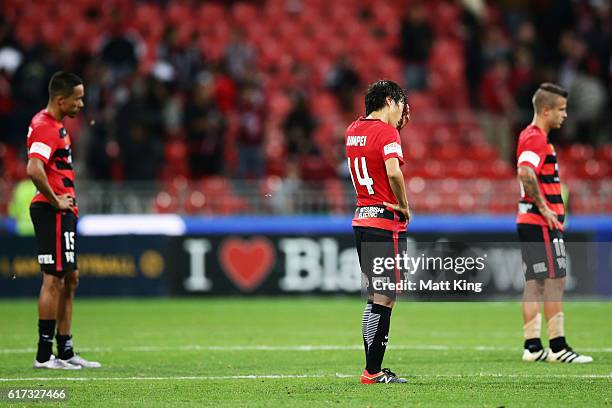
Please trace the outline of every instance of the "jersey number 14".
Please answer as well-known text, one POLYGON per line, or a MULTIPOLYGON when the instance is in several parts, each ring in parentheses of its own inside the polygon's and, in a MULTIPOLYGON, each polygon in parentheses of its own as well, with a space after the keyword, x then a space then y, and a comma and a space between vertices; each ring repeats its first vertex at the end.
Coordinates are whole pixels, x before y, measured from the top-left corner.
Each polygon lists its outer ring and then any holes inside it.
POLYGON ((374 181, 369 175, 367 167, 366 159, 364 156, 359 158, 354 158, 353 164, 351 162, 351 158, 348 158, 348 164, 353 185, 356 191, 355 178, 360 185, 366 187, 369 195, 373 195, 374 191, 373 187, 374 181))

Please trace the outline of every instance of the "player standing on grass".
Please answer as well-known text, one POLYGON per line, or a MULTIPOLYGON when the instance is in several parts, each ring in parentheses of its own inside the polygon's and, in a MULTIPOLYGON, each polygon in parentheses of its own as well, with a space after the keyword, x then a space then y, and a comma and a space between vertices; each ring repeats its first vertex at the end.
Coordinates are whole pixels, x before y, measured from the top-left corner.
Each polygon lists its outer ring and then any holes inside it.
POLYGON ((27 173, 37 188, 37 192, 30 207, 30 211, 38 246, 38 259, 43 273, 43 277, 38 306, 39 319, 38 323, 39 339, 34 368, 62 369, 99 368, 100 363, 88 361, 74 353, 71 333, 72 307, 79 276, 75 248, 75 240, 78 211, 75 196, 74 175, 72 164, 71 140, 61 121, 67 116, 74 118, 83 107, 84 88, 82 79, 72 73, 57 72, 52 77, 49 84, 49 101, 47 107, 39 112, 32 118, 27 137, 28 158, 27 173), (53 338, 57 327, 57 358, 52 354, 53 338))
POLYGON ((555 84, 543 83, 533 96, 534 116, 533 122, 521 132, 518 143, 517 154, 518 177, 521 185, 521 196, 517 221, 517 228, 522 250, 523 266, 526 280, 522 304, 524 323, 524 361, 543 361, 573 363, 588 363, 594 361, 591 357, 578 354, 566 343, 564 329, 564 315, 562 309, 562 298, 564 290, 566 271, 566 257, 563 236, 563 224, 565 216, 565 210, 561 194, 561 188, 555 151, 547 136, 550 130, 560 128, 567 115, 566 109, 568 92, 555 84), (540 337, 541 323, 540 304, 543 299, 550 349, 544 350, 540 337))
POLYGON ((410 213, 406 196, 404 179, 400 166, 404 163, 399 131, 409 121, 409 109, 405 94, 399 85, 390 80, 379 80, 369 85, 365 97, 365 115, 352 123, 346 130, 346 152, 351 178, 357 194, 357 208, 352 222, 360 264, 368 292, 368 300, 362 318, 362 332, 366 358, 366 367, 359 380, 364 384, 385 383, 406 383, 405 379, 399 378, 388 369, 381 367, 388 340, 391 313, 395 302, 396 293, 388 287, 379 287, 382 282, 400 282, 399 270, 387 270, 380 275, 373 272, 373 260, 377 257, 393 257, 406 247, 406 228, 410 218, 410 213))

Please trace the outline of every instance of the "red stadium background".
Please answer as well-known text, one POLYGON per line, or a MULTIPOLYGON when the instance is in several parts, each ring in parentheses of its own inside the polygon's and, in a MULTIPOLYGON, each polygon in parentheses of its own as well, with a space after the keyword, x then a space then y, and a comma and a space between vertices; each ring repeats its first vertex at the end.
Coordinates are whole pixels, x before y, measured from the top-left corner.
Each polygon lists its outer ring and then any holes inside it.
POLYGON ((570 212, 581 214, 612 213, 612 163, 610 87, 610 22, 605 7, 586 2, 540 1, 521 7, 513 2, 393 1, 372 6, 366 1, 277 0, 240 2, 151 1, 147 2, 77 0, 69 3, 4 1, 0 29, 0 214, 6 216, 15 183, 24 178, 26 128, 30 116, 45 105, 47 80, 56 69, 74 71, 84 78, 87 92, 85 113, 68 123, 76 145, 75 157, 81 207, 84 213, 150 213, 211 214, 278 213, 350 213, 354 204, 353 193, 343 159, 343 132, 346 124, 363 112, 363 88, 377 78, 392 78, 408 89, 413 121, 401 133, 407 163, 404 168, 411 205, 416 213, 476 213, 509 214, 515 212, 518 193, 513 156, 518 131, 531 120, 530 96, 541 81, 556 81, 570 89, 569 118, 563 130, 552 136, 558 148, 562 182, 568 187, 570 212))

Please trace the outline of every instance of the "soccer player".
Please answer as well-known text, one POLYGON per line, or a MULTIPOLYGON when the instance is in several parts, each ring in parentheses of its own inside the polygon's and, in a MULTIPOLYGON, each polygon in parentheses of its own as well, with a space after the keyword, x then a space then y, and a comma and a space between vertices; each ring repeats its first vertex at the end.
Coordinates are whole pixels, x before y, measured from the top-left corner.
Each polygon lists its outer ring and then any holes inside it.
POLYGON ((38 259, 43 275, 38 306, 39 319, 38 323, 39 339, 34 368, 63 369, 97 368, 101 366, 98 362, 88 361, 74 353, 71 332, 73 301, 79 277, 75 248, 75 240, 78 209, 76 202, 70 137, 62 123, 66 116, 75 117, 83 107, 84 88, 82 79, 72 73, 56 72, 49 82, 49 100, 46 108, 37 113, 32 119, 28 130, 27 139, 28 156, 27 173, 36 187, 37 192, 31 203, 30 210, 38 246, 38 259), (56 328, 57 358, 52 354, 53 338, 56 328))
POLYGON ((517 228, 521 245, 525 283, 522 306, 524 323, 524 361, 543 361, 573 363, 592 363, 592 357, 578 354, 567 344, 564 331, 564 315, 562 309, 562 297, 564 290, 566 271, 566 257, 563 236, 565 211, 562 195, 555 151, 547 136, 550 131, 561 127, 567 115, 566 109, 568 92, 562 88, 550 83, 543 83, 533 96, 534 116, 532 123, 523 130, 519 137, 517 152, 517 171, 521 189, 521 195, 517 220, 517 228), (550 350, 544 350, 540 336, 542 318, 540 312, 542 299, 544 306, 544 314, 546 319, 550 350))
POLYGON ((363 384, 386 383, 406 383, 405 379, 398 377, 388 369, 381 367, 388 340, 391 314, 396 298, 396 291, 388 286, 379 286, 384 283, 397 283, 400 279, 400 271, 394 268, 378 274, 374 272, 373 265, 374 259, 379 257, 392 258, 406 247, 406 230, 410 215, 403 176, 400 166, 404 163, 399 131, 409 121, 409 110, 405 94, 399 85, 389 80, 379 80, 369 85, 365 97, 365 115, 347 126, 345 142, 348 165, 357 196, 357 208, 352 222, 360 264, 368 292, 368 300, 362 318, 362 332, 366 358, 366 366, 359 380, 363 384))

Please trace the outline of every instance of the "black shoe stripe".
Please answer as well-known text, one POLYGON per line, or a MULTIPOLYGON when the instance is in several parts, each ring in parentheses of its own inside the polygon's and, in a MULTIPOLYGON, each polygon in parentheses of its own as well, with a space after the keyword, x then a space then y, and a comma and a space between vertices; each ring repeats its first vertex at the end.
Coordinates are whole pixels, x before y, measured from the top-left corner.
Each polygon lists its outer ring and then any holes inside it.
POLYGON ((561 361, 564 362, 569 362, 568 360, 571 358, 575 356, 577 356, 577 354, 572 352, 569 352, 569 354, 564 356, 561 361))
POLYGON ((579 357, 578 353, 577 355, 576 353, 572 358, 565 362, 569 363, 573 362, 575 359, 579 357))
POLYGON ((541 352, 539 356, 537 357, 535 361, 541 361, 544 357, 546 353, 545 354, 544 350, 541 350, 541 352))

